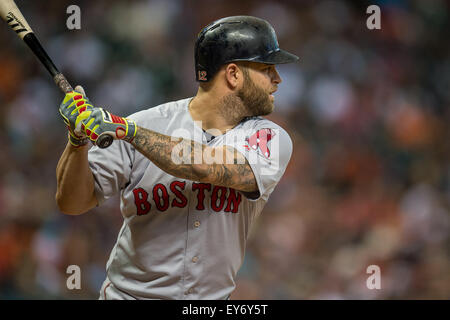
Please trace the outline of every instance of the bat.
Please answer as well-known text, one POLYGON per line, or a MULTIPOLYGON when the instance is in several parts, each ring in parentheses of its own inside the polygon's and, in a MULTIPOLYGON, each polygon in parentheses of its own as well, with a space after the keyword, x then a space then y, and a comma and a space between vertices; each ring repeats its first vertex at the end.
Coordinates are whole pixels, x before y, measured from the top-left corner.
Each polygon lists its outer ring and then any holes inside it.
MULTIPOLYGON (((67 93, 74 90, 65 77, 56 67, 51 59, 41 45, 30 26, 13 0, 0 0, 0 17, 7 22, 7 23, 25 43, 48 71, 53 78, 54 81, 63 93, 67 93)), ((106 148, 110 146, 113 141, 112 135, 101 135, 98 139, 96 143, 100 148, 106 148)))

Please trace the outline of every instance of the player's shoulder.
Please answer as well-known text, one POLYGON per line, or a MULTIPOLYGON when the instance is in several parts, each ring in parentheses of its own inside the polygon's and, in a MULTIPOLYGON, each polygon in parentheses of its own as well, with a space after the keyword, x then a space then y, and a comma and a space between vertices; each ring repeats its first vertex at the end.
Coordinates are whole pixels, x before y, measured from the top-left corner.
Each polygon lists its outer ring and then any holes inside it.
POLYGON ((284 130, 281 126, 270 120, 260 116, 254 116, 250 117, 247 117, 243 119, 240 123, 240 125, 244 128, 259 128, 263 127, 274 128, 279 128, 284 130))
POLYGON ((240 124, 234 128, 237 130, 243 130, 250 133, 258 132, 261 130, 269 130, 268 133, 272 132, 274 134, 279 134, 283 139, 288 141, 288 142, 292 143, 290 136, 286 130, 282 127, 276 123, 268 119, 264 118, 260 116, 256 116, 252 117, 248 117, 242 120, 240 124))
POLYGON ((158 120, 169 119, 174 119, 178 115, 183 115, 186 111, 189 103, 192 97, 168 102, 159 105, 142 110, 128 116, 128 118, 132 119, 139 123, 140 122, 146 122, 150 121, 153 122, 158 120))

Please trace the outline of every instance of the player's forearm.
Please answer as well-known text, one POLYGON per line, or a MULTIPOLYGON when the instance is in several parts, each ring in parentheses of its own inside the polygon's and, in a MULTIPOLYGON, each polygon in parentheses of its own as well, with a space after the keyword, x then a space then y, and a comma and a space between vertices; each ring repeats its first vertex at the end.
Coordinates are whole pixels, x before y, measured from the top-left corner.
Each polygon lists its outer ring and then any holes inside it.
MULTIPOLYGON (((189 139, 175 138, 149 130, 144 128, 138 127, 135 138, 132 142, 133 146, 162 170, 174 176, 184 179, 228 187, 234 188, 238 190, 251 192, 257 189, 256 181, 253 173, 250 167, 247 163, 237 164, 225 164, 225 162, 208 164, 204 162, 204 156, 207 146, 189 139), (190 154, 182 156, 182 158, 189 161, 182 161, 185 163, 174 162, 174 158, 176 158, 181 150, 190 150, 190 154)), ((216 151, 210 148, 207 153, 213 153, 216 151)))
POLYGON ((56 171, 57 183, 56 201, 60 211, 66 214, 75 215, 81 214, 96 206, 97 204, 94 191, 94 181, 92 173, 89 167, 87 156, 88 149, 88 145, 77 148, 73 147, 68 143, 58 163, 56 171))
POLYGON ((202 170, 200 170, 194 165, 194 152, 203 150, 203 145, 191 140, 179 138, 175 138, 140 127, 139 127, 132 144, 135 148, 161 169, 170 174, 179 178, 200 181, 202 178, 202 170), (192 153, 188 162, 186 163, 174 164, 172 157, 172 150, 177 146, 182 147, 185 145, 184 149, 190 148, 192 153))

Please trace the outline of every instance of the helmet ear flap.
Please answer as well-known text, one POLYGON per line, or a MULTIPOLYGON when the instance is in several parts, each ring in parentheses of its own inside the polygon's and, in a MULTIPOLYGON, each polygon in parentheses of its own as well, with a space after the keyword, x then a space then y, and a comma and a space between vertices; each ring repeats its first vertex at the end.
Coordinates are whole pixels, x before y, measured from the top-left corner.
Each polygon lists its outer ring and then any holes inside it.
POLYGON ((208 26, 201 30, 201 31, 198 35, 197 40, 195 44, 195 65, 196 81, 201 82, 207 82, 209 79, 208 68, 207 70, 206 64, 205 57, 208 56, 207 51, 207 47, 203 43, 205 36, 205 34, 208 30, 208 26))
POLYGON ((217 28, 220 24, 216 24, 214 21, 202 29, 198 34, 197 39, 195 45, 195 65, 196 81, 201 82, 206 82, 210 81, 214 74, 213 69, 215 63, 212 58, 215 55, 212 49, 208 39, 205 39, 207 33, 213 29, 217 28))
POLYGON ((198 39, 196 43, 195 54, 195 64, 196 80, 199 82, 207 82, 211 80, 220 68, 223 63, 222 58, 222 53, 217 51, 222 51, 222 48, 217 48, 217 44, 212 42, 208 39, 205 39, 204 33, 198 39))

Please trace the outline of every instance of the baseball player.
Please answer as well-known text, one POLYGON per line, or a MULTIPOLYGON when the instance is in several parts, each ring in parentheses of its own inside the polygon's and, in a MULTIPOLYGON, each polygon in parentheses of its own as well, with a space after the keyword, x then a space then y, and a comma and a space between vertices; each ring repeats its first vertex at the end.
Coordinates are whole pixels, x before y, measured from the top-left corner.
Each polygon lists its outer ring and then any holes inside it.
POLYGON ((234 16, 217 20, 200 31, 195 46, 195 70, 199 88, 194 97, 166 103, 122 118, 92 105, 79 85, 74 92, 67 94, 60 106, 60 112, 69 129, 69 141, 57 165, 57 204, 62 212, 73 215, 84 213, 116 194, 120 194, 120 207, 124 222, 106 266, 107 275, 100 291, 100 299, 228 299, 235 287, 235 277, 243 261, 247 238, 252 224, 260 213, 285 170, 292 152, 292 142, 286 131, 276 124, 262 117, 271 113, 274 108, 274 94, 281 80, 274 65, 296 61, 298 57, 279 48, 274 28, 266 21, 252 16, 234 16), (108 148, 99 148, 96 143, 105 133, 117 140, 108 148), (89 140, 95 145, 91 148, 87 147, 89 140))

